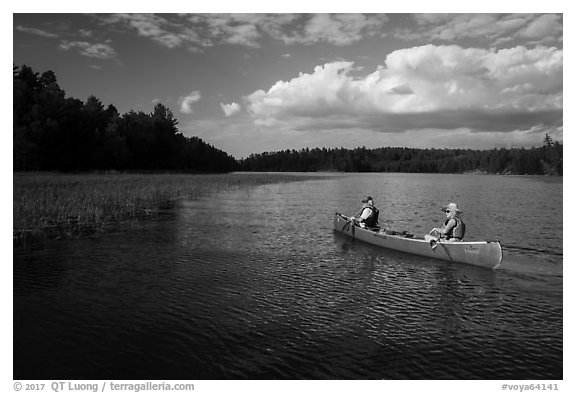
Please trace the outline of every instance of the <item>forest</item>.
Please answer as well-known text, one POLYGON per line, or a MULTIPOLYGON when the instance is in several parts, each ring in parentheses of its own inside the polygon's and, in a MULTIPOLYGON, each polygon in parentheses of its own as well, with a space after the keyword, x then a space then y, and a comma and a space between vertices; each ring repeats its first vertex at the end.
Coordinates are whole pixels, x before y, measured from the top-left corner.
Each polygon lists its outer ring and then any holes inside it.
POLYGON ((503 148, 488 150, 456 149, 421 149, 401 147, 385 147, 370 149, 359 147, 354 149, 338 148, 333 149, 321 148, 258 153, 239 160, 196 137, 186 137, 178 131, 178 123, 171 110, 159 102, 150 113, 132 111, 122 114, 111 104, 106 107, 96 96, 89 96, 85 102, 69 96, 59 87, 55 73, 47 70, 40 75, 27 66, 13 66, 13 171, 43 171, 88 172, 100 171, 201 172, 261 171, 282 172, 314 172, 318 171, 363 172, 469 173, 563 175, 563 145, 547 135, 540 147, 527 148, 503 148))
POLYGON ((26 65, 13 68, 13 170, 18 171, 54 171, 77 172, 117 170, 122 171, 179 171, 202 172, 227 172, 237 169, 237 161, 226 153, 206 143, 198 137, 185 137, 177 130, 178 123, 170 109, 160 103, 156 104, 152 113, 130 111, 121 115, 113 105, 106 106, 97 98, 91 95, 85 102, 67 96, 59 86, 54 72, 47 71, 39 75, 26 65))
POLYGON ((368 149, 364 147, 353 149, 318 149, 288 150, 270 153, 254 154, 240 161, 240 169, 246 171, 325 171, 348 172, 401 172, 424 173, 461 173, 553 175, 563 175, 563 146, 546 135, 542 147, 526 149, 522 148, 482 150, 460 149, 420 149, 400 147, 387 147, 368 149))

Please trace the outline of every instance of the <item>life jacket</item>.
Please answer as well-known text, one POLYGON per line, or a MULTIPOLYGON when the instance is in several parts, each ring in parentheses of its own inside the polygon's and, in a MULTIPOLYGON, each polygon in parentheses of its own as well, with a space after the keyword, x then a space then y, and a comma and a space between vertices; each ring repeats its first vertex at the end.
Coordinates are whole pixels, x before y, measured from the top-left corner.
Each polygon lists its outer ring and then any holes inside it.
POLYGON ((448 239, 455 238, 461 240, 464 238, 465 232, 465 223, 459 218, 455 216, 445 221, 444 225, 447 225, 451 219, 457 220, 456 221, 456 226, 455 226, 445 235, 447 240, 448 239))
POLYGON ((376 207, 372 206, 366 206, 363 208, 367 208, 371 210, 371 214, 364 221, 365 225, 369 227, 373 227, 378 226, 378 223, 379 211, 376 207))

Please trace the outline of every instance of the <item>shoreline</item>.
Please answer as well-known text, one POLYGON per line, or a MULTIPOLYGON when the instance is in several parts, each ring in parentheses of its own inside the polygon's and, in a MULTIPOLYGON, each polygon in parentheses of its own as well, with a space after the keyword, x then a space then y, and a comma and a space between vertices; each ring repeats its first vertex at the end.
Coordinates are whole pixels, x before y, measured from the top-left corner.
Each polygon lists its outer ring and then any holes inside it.
POLYGON ((212 193, 233 191, 237 189, 284 182, 309 180, 324 177, 320 176, 276 173, 252 173, 248 176, 243 173, 211 174, 74 174, 13 172, 13 246, 17 247, 35 244, 41 241, 66 238, 74 238, 106 233, 124 224, 132 225, 141 220, 156 216, 162 212, 174 207, 178 199, 187 198, 194 199, 212 193))

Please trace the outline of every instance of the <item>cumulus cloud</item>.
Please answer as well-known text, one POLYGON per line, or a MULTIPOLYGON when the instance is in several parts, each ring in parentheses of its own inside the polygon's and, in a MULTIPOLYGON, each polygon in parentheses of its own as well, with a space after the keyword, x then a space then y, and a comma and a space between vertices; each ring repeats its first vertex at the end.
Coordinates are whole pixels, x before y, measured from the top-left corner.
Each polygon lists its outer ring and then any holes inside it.
POLYGON ((190 114, 194 112, 192 106, 201 99, 201 95, 199 91, 194 91, 189 94, 185 96, 180 97, 179 102, 180 100, 180 110, 181 112, 186 114, 190 114))
POLYGON ((59 46, 60 49, 65 50, 69 50, 74 49, 78 50, 81 55, 94 58, 101 59, 108 59, 116 57, 116 53, 113 47, 107 43, 91 43, 84 41, 62 41, 59 46))
POLYGON ((279 81, 266 91, 258 90, 246 97, 247 108, 259 125, 277 125, 281 122, 289 122, 302 129, 327 129, 361 127, 384 132, 396 132, 411 129, 467 127, 473 131, 507 131, 529 128, 536 124, 557 125, 562 123, 562 87, 563 51, 555 48, 538 47, 531 49, 520 47, 500 50, 466 49, 456 46, 425 46, 399 50, 388 55, 384 64, 371 73, 359 77, 350 75, 354 67, 352 62, 335 62, 316 67, 312 74, 302 74, 289 81, 279 81))
POLYGON ((219 103, 226 116, 228 117, 240 112, 241 108, 241 106, 237 103, 234 102, 230 104, 219 103))

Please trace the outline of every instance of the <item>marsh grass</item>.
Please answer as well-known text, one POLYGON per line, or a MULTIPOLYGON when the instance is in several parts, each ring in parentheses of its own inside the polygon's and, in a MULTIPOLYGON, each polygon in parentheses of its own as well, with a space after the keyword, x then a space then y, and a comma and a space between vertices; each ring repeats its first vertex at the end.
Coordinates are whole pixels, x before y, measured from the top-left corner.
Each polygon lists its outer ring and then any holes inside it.
POLYGON ((84 174, 76 175, 45 173, 13 173, 13 230, 15 246, 41 239, 81 236, 85 234, 103 233, 120 223, 133 223, 142 218, 156 215, 164 209, 173 207, 179 198, 188 198, 193 199, 206 194, 280 182, 312 179, 308 175, 272 174, 247 174, 239 173, 215 175, 185 174, 84 174))

